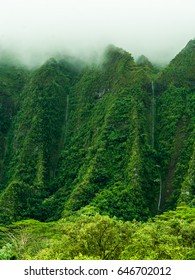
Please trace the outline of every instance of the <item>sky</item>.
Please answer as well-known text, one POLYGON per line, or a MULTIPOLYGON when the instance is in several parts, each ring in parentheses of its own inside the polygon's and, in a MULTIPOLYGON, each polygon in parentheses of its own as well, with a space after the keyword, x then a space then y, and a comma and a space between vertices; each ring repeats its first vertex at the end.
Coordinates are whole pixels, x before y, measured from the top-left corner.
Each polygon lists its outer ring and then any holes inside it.
POLYGON ((40 63, 55 54, 63 53, 82 57, 99 56, 108 44, 113 44, 131 53, 135 59, 142 54, 148 57, 151 61, 159 63, 167 63, 187 44, 189 40, 195 38, 195 0, 0 0, 0 52, 12 51, 27 64, 40 63))

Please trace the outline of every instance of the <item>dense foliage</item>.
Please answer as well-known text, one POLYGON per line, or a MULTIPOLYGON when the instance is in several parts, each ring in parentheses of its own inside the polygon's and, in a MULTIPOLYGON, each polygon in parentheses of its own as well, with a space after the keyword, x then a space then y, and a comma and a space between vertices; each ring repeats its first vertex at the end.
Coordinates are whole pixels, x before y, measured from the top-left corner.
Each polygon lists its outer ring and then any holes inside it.
POLYGON ((158 152, 163 182, 163 200, 162 204, 164 209, 171 208, 183 202, 194 206, 195 185, 194 168, 194 161, 195 117, 195 41, 190 41, 184 49, 172 61, 168 67, 161 72, 156 82, 157 84, 157 93, 158 95, 156 99, 157 107, 157 112, 156 116, 157 120, 156 133, 156 148, 158 152))
POLYGON ((195 222, 194 218, 195 212, 194 208, 181 207, 174 211, 167 212, 145 223, 135 221, 129 222, 124 222, 115 218, 110 218, 96 213, 92 206, 79 211, 73 216, 67 217, 56 222, 43 223, 33 220, 28 220, 14 223, 6 228, 0 228, 1 242, 0 259, 35 259, 48 260, 52 259, 56 260, 67 259, 77 260, 82 259, 104 260, 123 259, 135 259, 133 260, 146 259, 162 260, 165 259, 195 259, 195 222))
POLYGON ((136 63, 129 53, 113 46, 108 47, 101 63, 87 65, 81 61, 71 58, 51 59, 38 69, 30 70, 4 62, 0 63, 0 225, 0 259, 180 259, 193 259, 195 252, 194 246, 195 216, 194 208, 195 203, 195 42, 193 39, 170 63, 166 68, 158 72, 144 55, 140 57, 136 63))

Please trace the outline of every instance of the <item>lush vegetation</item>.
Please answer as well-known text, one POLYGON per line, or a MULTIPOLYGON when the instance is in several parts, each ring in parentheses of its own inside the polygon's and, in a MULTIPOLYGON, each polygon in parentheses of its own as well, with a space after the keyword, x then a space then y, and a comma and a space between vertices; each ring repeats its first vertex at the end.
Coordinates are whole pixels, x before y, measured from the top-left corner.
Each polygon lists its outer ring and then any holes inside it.
POLYGON ((164 203, 164 209, 170 209, 183 202, 193 206, 194 204, 195 187, 194 182, 194 159, 195 113, 195 81, 195 41, 190 41, 187 45, 172 61, 168 67, 161 72, 157 80, 157 91, 158 95, 156 99, 157 107, 156 148, 158 152, 163 181, 164 203))
POLYGON ((87 65, 81 61, 71 58, 51 59, 38 69, 30 70, 4 62, 0 63, 0 253, 0 259, 189 259, 193 259, 195 255, 194 241, 195 231, 195 116, 195 42, 191 41, 171 62, 165 69, 159 71, 142 55, 136 63, 130 54, 113 46, 107 48, 103 61, 98 65, 87 65))
POLYGON ((171 259, 194 259, 195 255, 195 223, 194 218, 195 212, 194 208, 181 207, 174 211, 167 212, 146 223, 135 221, 137 220, 124 222, 115 218, 110 218, 96 213, 93 207, 88 207, 77 212, 75 215, 64 218, 56 222, 43 223, 33 220, 28 220, 20 222, 16 222, 6 228, 0 228, 1 242, 0 259, 41 259, 46 260, 53 259, 57 260, 64 259, 72 259, 76 260, 81 259, 105 260, 122 259, 132 259, 136 260, 143 259, 152 259, 156 260, 171 259))

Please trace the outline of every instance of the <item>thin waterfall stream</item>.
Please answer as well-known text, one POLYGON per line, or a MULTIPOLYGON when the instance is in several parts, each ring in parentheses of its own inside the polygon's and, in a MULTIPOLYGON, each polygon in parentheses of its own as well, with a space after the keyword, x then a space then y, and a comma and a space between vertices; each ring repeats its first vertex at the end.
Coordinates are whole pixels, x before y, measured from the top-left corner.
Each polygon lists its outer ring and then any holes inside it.
POLYGON ((154 87, 154 83, 152 80, 152 123, 151 136, 152 148, 154 148, 154 139, 155 141, 154 137, 155 123, 155 94, 154 87))
MULTIPOLYGON (((62 128, 62 133, 61 138, 59 144, 59 146, 56 152, 57 156, 56 157, 56 162, 57 162, 60 156, 60 152, 66 139, 67 129, 68 120, 69 110, 69 94, 67 94, 65 107, 65 113, 64 122, 62 128)), ((53 178, 55 178, 56 170, 56 163, 53 167, 53 174, 53 178)))
POLYGON ((65 116, 66 128, 67 126, 68 115, 69 105, 69 94, 67 94, 66 107, 66 112, 65 116))
POLYGON ((160 185, 159 194, 158 205, 157 210, 159 213, 161 204, 162 192, 162 178, 160 172, 159 173, 159 179, 160 185))
POLYGON ((65 119, 65 124, 64 128, 65 134, 65 138, 66 140, 66 135, 68 123, 69 108, 69 94, 67 94, 66 103, 65 119))
MULTIPOLYGON (((155 137, 155 92, 154 83, 153 80, 151 84, 152 92, 152 106, 151 111, 152 117, 151 134, 151 144, 153 149, 154 149, 155 137)), ((157 210, 159 213, 161 204, 162 196, 162 178, 160 170, 160 166, 156 166, 158 167, 159 175, 159 192, 158 203, 157 210)))

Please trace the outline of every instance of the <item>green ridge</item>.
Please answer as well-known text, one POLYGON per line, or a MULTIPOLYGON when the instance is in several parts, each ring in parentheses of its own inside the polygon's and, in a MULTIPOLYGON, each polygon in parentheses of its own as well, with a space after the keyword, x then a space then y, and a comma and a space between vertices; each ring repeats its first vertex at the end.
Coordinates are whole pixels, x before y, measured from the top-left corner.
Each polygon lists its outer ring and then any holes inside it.
POLYGON ((195 48, 195 41, 191 40, 183 50, 159 73, 146 57, 140 57, 136 63, 129 53, 112 45, 107 48, 101 63, 97 65, 87 64, 73 58, 50 59, 38 69, 28 70, 21 66, 14 66, 9 63, 2 62, 0 66, 0 222, 2 226, 0 232, 1 241, 0 258, 45 259, 183 259, 194 259, 194 241, 192 236, 194 231, 195 159, 195 48), (34 239, 40 234, 38 247, 27 242, 23 247, 16 245, 14 240, 21 243, 21 238, 26 234, 34 239), (106 234, 104 240, 98 241, 106 224, 106 232, 114 239, 109 241, 106 234), (66 243, 68 249, 66 254, 62 252, 66 243), (158 232, 162 232, 162 239, 158 232))

